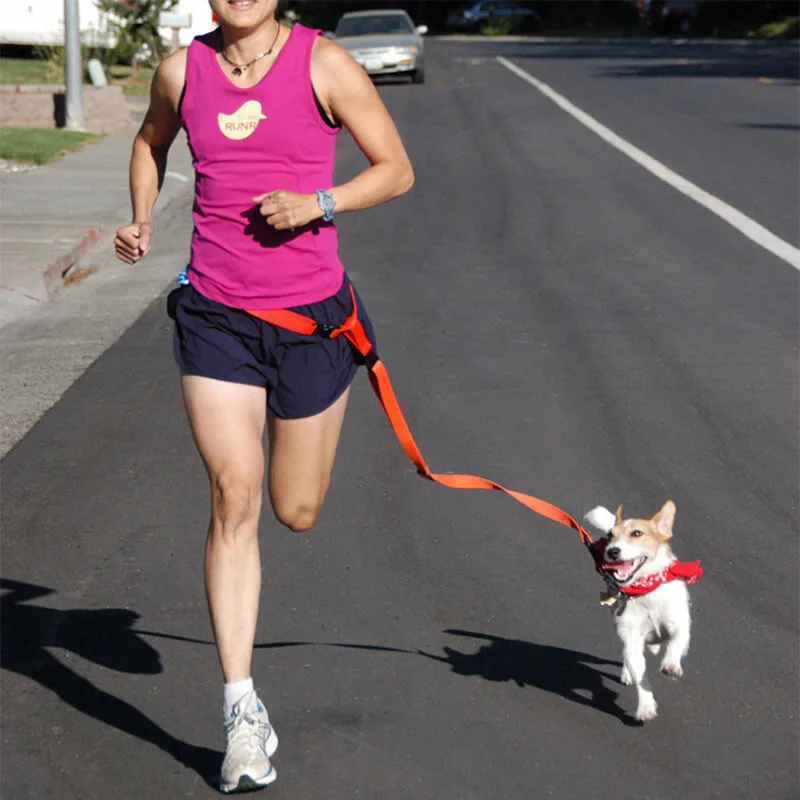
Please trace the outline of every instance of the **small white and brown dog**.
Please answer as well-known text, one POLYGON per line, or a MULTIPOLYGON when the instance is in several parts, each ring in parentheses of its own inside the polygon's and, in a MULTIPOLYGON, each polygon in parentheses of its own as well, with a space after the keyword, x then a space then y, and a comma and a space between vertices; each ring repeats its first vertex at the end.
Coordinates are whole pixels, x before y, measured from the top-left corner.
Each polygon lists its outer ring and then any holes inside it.
POLYGON ((638 702, 635 718, 642 723, 657 717, 657 705, 646 674, 645 647, 656 654, 664 644, 664 654, 661 663, 662 672, 678 679, 682 674, 682 660, 689 648, 691 623, 689 596, 686 584, 695 582, 702 574, 700 562, 686 563, 677 561, 670 546, 676 508, 670 499, 652 519, 623 519, 621 505, 615 515, 605 508, 597 506, 584 517, 590 524, 608 536, 591 544, 598 571, 603 575, 607 585, 603 598, 604 604, 613 604, 616 630, 623 644, 623 667, 620 679, 624 685, 636 685, 638 702))

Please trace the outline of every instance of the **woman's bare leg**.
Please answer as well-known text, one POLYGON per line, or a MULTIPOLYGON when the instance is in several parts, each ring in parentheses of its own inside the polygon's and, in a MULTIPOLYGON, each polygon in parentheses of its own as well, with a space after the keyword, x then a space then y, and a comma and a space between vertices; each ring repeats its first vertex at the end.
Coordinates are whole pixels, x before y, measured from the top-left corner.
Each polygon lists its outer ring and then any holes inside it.
POLYGON ((211 493, 212 509, 205 553, 205 584, 211 619, 224 679, 228 683, 250 677, 261 584, 261 569, 258 539, 258 526, 261 507, 264 470, 263 434, 266 416, 266 393, 263 388, 215 380, 197 376, 182 376, 182 386, 186 408, 193 434, 209 477, 211 493))
POLYGON ((349 395, 349 387, 334 403, 322 412, 311 417, 287 420, 268 416, 270 446, 269 485, 270 496, 276 517, 294 531, 305 531, 311 528, 319 515, 329 484, 349 395))

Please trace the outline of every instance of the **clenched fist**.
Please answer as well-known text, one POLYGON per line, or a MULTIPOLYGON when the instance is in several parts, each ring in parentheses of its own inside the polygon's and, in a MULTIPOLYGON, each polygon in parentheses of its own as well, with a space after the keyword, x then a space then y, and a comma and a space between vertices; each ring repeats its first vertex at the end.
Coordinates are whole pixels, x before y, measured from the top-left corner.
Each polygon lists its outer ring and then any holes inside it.
POLYGON ((135 264, 150 251, 152 227, 149 222, 135 222, 118 230, 114 241, 116 254, 119 259, 129 264, 135 264))

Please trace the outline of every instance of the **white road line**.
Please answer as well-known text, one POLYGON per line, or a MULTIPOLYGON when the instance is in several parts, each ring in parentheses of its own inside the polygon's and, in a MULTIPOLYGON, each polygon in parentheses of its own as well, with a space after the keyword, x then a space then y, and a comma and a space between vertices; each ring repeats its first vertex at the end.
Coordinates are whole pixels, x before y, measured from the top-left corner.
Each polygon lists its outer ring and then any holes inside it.
POLYGON ((170 177, 184 183, 189 181, 188 177, 180 173, 173 171, 169 171, 165 172, 165 177, 170 177))
POLYGON ((718 216, 753 241, 800 271, 800 250, 777 236, 748 216, 681 176, 621 137, 573 104, 553 89, 503 57, 496 57, 499 63, 537 89, 562 109, 614 147, 671 186, 718 216))

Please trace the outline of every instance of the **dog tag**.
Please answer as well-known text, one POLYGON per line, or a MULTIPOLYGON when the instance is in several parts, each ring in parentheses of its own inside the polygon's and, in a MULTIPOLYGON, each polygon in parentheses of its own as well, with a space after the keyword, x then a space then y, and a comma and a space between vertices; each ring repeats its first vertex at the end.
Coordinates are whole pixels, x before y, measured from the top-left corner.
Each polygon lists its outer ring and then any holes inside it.
POLYGON ((601 605, 608 606, 612 606, 617 603, 618 597, 617 593, 609 590, 606 590, 600 593, 600 599, 601 605))

